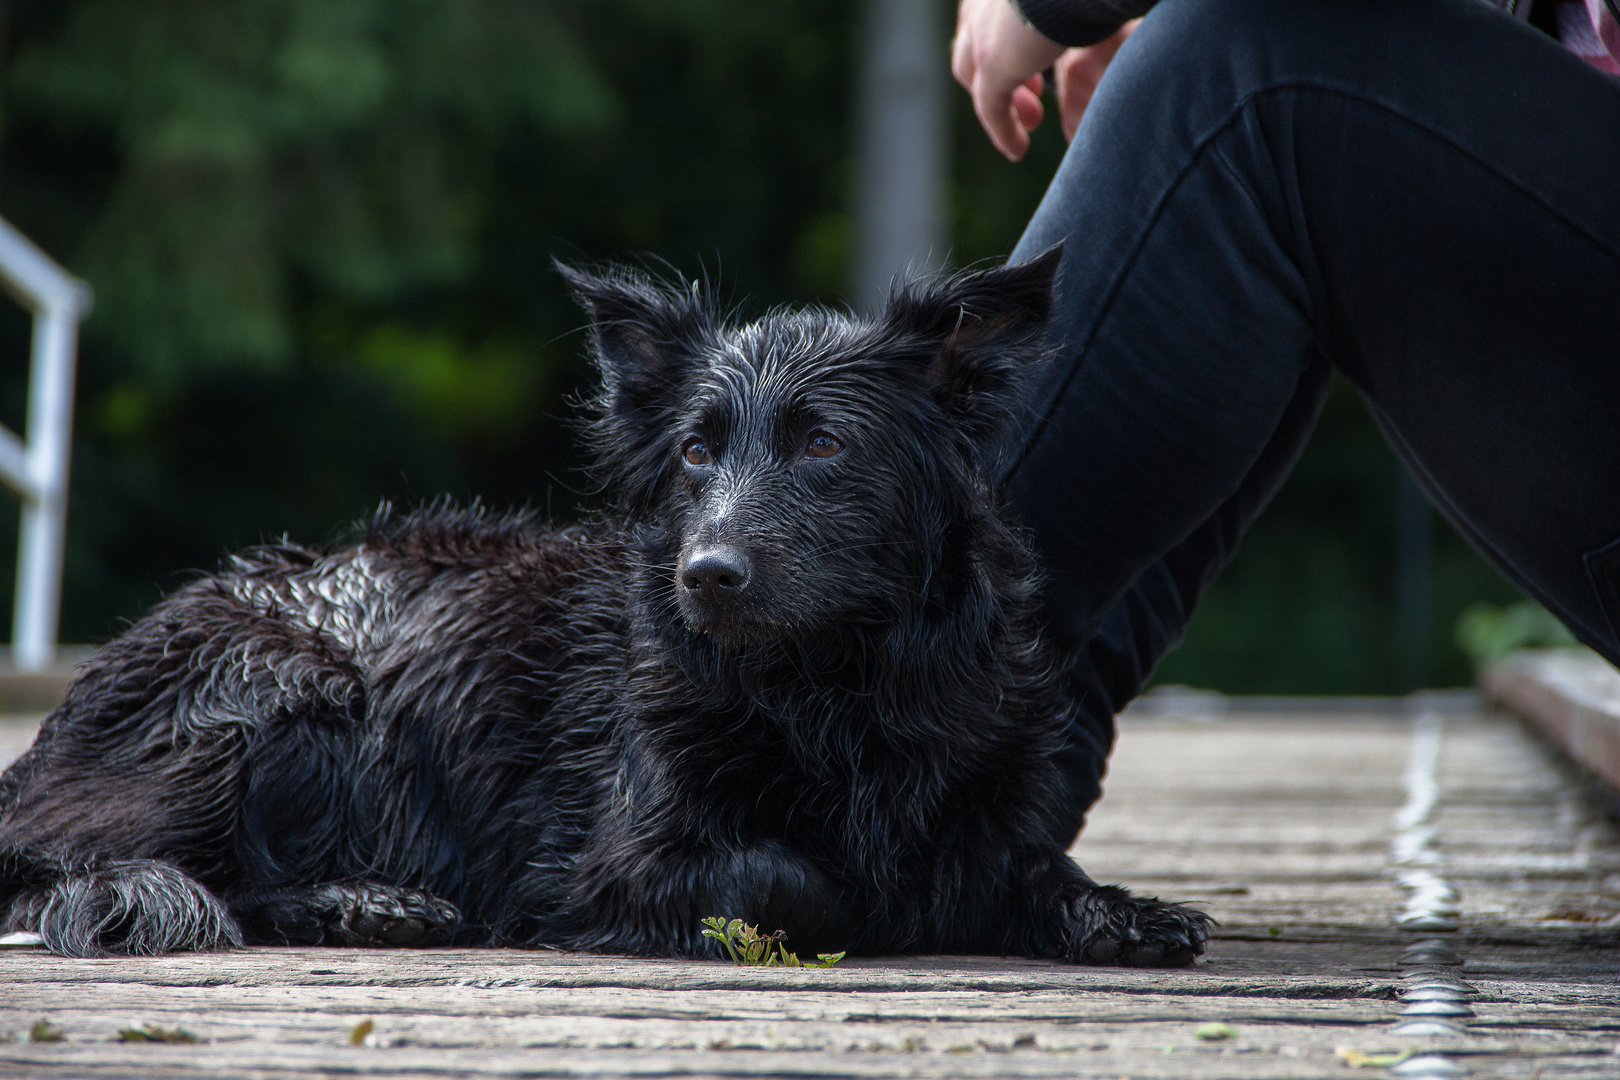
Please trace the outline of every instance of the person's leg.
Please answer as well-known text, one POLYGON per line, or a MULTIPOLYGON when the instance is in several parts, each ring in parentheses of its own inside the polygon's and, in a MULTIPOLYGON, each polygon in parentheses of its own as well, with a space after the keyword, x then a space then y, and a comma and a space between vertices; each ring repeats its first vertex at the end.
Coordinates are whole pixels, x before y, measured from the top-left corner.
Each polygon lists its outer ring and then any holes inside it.
POLYGON ((1101 795, 1102 777, 1114 737, 1114 718, 1140 691, 1160 659, 1180 642, 1199 598, 1234 554, 1244 532, 1281 486, 1303 449, 1318 418, 1333 372, 1325 360, 1306 365, 1269 441, 1234 493, 1188 537, 1142 573, 1100 619, 1096 630, 1077 651, 1066 679, 1079 713, 1061 757, 1074 815, 1062 827, 1066 843, 1080 830, 1085 812, 1101 795))
MULTIPOLYGON (((1298 455, 1311 373, 1331 361, 1363 391, 1392 443, 1443 511, 1505 573, 1611 660, 1620 660, 1620 634, 1596 584, 1605 546, 1620 538, 1620 83, 1590 68, 1545 37, 1474 0, 1163 0, 1121 51, 1014 259, 1066 242, 1058 308, 1065 357, 1042 390, 1024 450, 1007 476, 1008 491, 1033 531, 1050 575, 1049 610, 1056 640, 1080 654, 1074 693, 1092 708, 1076 740, 1076 760, 1107 750, 1112 716, 1179 637, 1196 599, 1298 455)), ((1078 771, 1077 798, 1093 783, 1078 771)))

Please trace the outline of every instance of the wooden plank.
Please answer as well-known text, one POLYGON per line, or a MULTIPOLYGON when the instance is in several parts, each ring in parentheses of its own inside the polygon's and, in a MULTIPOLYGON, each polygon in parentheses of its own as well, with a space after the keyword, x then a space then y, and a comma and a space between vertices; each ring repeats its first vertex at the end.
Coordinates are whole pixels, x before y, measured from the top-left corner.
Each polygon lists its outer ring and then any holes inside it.
POLYGON ((1392 880, 1391 818, 1402 805, 1414 727, 1404 713, 1361 707, 1316 716, 1267 712, 1127 717, 1107 790, 1074 854, 1097 877, 1201 905, 1222 921, 1205 962, 1178 972, 1085 968, 1011 957, 854 958, 829 971, 742 970, 729 965, 506 950, 389 951, 268 949, 138 960, 72 961, 35 952, 0 952, 0 1031, 24 1038, 31 1022, 47 1018, 67 1035, 62 1043, 0 1043, 0 1076, 105 1077, 137 1073, 197 1077, 773 1076, 836 1077, 1247 1077, 1352 1076, 1336 1051, 1444 1051, 1478 1077, 1614 1077, 1620 1036, 1620 887, 1620 842, 1576 774, 1507 716, 1471 715, 1446 719, 1435 772, 1442 793, 1433 820, 1444 874, 1463 891, 1461 929, 1444 937, 1477 992, 1469 1021, 1450 1036, 1397 1035, 1404 950, 1417 936, 1394 928, 1404 897, 1392 880), (202 1040, 193 1045, 119 1043, 118 1030, 144 1024, 186 1029, 202 1040), (1227 1023, 1235 1034, 1214 1043, 1196 1037, 1199 1024, 1227 1023), (349 1046, 350 1031, 369 1019, 373 1045, 349 1046))
POLYGON ((1602 779, 1611 788, 1620 790, 1620 673, 1595 653, 1585 649, 1533 649, 1512 654, 1483 671, 1481 681, 1488 693, 1504 708, 1531 721, 1576 762, 1602 779))

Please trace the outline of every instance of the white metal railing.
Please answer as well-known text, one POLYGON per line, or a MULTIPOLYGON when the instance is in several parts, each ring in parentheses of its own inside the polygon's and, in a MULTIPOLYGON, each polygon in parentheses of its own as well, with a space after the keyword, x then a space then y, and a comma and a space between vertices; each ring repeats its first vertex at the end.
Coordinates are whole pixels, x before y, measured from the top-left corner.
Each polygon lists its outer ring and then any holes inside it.
POLYGON ((90 310, 91 292, 88 285, 68 274, 5 220, 0 217, 0 280, 34 315, 25 441, 0 425, 0 479, 23 498, 12 649, 14 665, 20 671, 43 671, 55 660, 63 559, 78 322, 90 310))

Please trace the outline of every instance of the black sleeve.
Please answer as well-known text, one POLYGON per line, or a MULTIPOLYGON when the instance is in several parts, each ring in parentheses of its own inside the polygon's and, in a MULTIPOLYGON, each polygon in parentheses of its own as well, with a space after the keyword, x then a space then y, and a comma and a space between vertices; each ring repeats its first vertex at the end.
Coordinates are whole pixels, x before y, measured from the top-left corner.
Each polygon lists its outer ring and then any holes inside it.
POLYGON ((1060 44, 1073 47, 1093 44, 1109 36, 1125 21, 1145 14, 1156 0, 1014 0, 1024 19, 1041 34, 1060 44))

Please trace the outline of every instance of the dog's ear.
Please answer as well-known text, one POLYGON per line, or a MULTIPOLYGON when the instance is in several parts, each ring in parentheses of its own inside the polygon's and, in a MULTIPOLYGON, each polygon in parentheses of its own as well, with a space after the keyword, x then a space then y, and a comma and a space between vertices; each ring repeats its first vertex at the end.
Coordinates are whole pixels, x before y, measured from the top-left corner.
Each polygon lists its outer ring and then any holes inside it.
POLYGON ((573 296, 590 317, 594 357, 608 393, 634 409, 668 393, 690 359, 693 345, 703 338, 713 318, 696 285, 666 283, 629 268, 615 267, 593 273, 557 262, 555 266, 573 296))
POLYGON ((712 338, 717 315, 696 284, 664 282, 622 266, 592 273, 557 262, 555 267, 590 318, 591 350, 601 378, 601 389, 594 402, 597 415, 590 434, 608 481, 633 502, 649 494, 665 467, 668 454, 663 441, 697 355, 712 338))
POLYGON ((1029 261, 903 287, 892 296, 882 319, 891 330, 921 342, 928 353, 924 385, 940 405, 976 442, 997 435, 1018 407, 1020 390, 1028 369, 1045 357, 1053 287, 1062 252, 1060 243, 1029 261))

